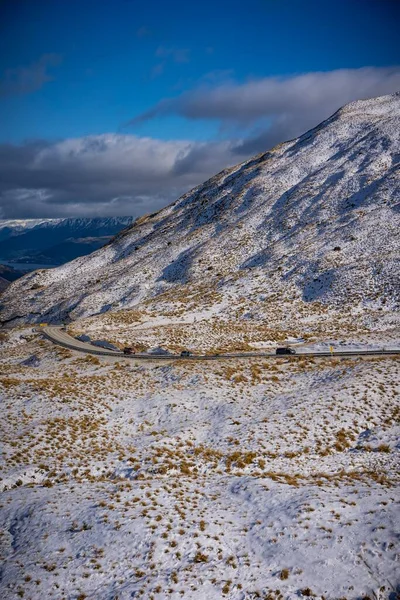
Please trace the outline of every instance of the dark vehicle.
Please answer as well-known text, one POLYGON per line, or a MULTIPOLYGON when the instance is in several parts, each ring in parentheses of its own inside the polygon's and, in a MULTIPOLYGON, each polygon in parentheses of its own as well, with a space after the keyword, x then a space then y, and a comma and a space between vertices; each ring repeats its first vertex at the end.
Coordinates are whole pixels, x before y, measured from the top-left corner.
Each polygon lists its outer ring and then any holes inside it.
POLYGON ((181 358, 182 357, 188 357, 192 356, 192 353, 189 351, 185 350, 180 353, 181 358))
POLYGON ((296 354, 296 353, 295 349, 288 347, 280 347, 276 349, 276 355, 292 355, 296 354))
POLYGON ((126 347, 123 349, 123 353, 128 355, 135 354, 135 350, 131 347, 126 347))

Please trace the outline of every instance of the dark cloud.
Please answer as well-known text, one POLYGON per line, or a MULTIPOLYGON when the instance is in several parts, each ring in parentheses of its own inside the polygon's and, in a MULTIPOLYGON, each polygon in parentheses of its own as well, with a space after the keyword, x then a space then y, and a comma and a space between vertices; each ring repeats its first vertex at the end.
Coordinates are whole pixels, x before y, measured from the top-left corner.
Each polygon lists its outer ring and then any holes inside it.
POLYGON ((54 143, 39 141, 18 146, 7 144, 0 145, 0 218, 130 215, 136 216, 157 210, 177 198, 183 193, 206 179, 229 164, 233 164, 245 156, 236 153, 237 142, 201 143, 182 141, 167 142, 148 138, 108 134, 77 139, 69 139, 54 143))
POLYGON ((40 89, 46 83, 53 79, 49 72, 50 69, 60 64, 62 60, 62 56, 57 54, 44 54, 35 62, 28 66, 20 67, 6 70, 0 82, 0 96, 6 96, 28 94, 40 89))
POLYGON ((322 108, 320 116, 316 116, 315 111, 304 111, 300 114, 285 114, 281 115, 264 127, 258 128, 254 131, 245 139, 241 140, 237 146, 232 150, 239 155, 247 154, 250 155, 256 154, 272 147, 279 143, 295 138, 317 125, 335 111, 334 109, 327 113, 322 108))
POLYGON ((131 126, 161 116, 177 115, 193 120, 216 120, 225 126, 238 127, 249 127, 268 120, 270 133, 264 131, 263 136, 268 140, 280 141, 286 137, 293 137, 326 118, 343 105, 353 100, 368 98, 395 92, 400 89, 400 67, 380 68, 368 67, 359 69, 344 69, 328 72, 319 72, 296 75, 289 77, 270 77, 239 84, 231 81, 220 84, 204 84, 175 98, 163 99, 153 107, 130 121, 131 126))

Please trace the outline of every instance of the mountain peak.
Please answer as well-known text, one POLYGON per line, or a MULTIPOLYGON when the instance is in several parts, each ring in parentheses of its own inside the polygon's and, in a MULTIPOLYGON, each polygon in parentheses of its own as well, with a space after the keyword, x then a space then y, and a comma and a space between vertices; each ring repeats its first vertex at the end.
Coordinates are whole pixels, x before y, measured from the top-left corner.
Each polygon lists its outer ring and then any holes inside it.
POLYGON ((338 112, 339 115, 346 118, 351 115, 357 115, 362 118, 367 119, 372 115, 379 116, 391 114, 395 111, 399 109, 400 95, 400 91, 394 93, 376 98, 372 98, 361 100, 357 100, 349 103, 342 107, 338 112))

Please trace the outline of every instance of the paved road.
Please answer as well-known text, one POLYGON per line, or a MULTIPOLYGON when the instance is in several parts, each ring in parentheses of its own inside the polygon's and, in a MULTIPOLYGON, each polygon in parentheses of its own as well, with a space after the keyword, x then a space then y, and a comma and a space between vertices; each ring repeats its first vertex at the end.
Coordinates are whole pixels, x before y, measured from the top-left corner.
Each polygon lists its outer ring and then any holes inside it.
MULTIPOLYGON (((54 343, 69 349, 90 354, 118 357, 130 359, 161 360, 182 359, 177 355, 136 354, 132 355, 125 355, 120 351, 114 351, 103 349, 86 342, 83 342, 72 337, 59 326, 47 326, 36 329, 46 338, 54 343)), ((399 355, 400 349, 365 350, 345 351, 323 352, 308 351, 304 348, 298 350, 295 355, 277 355, 273 353, 247 352, 249 353, 234 353, 215 355, 197 355, 183 358, 183 360, 213 360, 239 358, 268 358, 272 357, 277 358, 287 357, 291 358, 312 357, 327 357, 366 356, 399 355)))

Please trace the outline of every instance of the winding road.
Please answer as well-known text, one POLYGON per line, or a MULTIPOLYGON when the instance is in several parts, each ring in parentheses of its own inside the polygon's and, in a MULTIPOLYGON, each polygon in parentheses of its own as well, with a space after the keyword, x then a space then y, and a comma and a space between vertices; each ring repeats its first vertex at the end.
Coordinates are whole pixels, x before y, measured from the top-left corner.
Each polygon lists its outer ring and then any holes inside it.
POLYGON ((400 355, 400 349, 395 348, 375 350, 361 350, 324 352, 308 351, 305 348, 297 349, 295 355, 276 355, 275 353, 255 352, 222 354, 216 355, 192 355, 187 357, 171 354, 161 354, 139 353, 130 355, 126 355, 119 351, 107 350, 79 340, 70 336, 61 326, 46 326, 35 329, 47 339, 56 344, 69 349, 89 354, 131 359, 158 360, 214 360, 240 358, 290 358, 313 357, 340 357, 365 356, 400 355))

